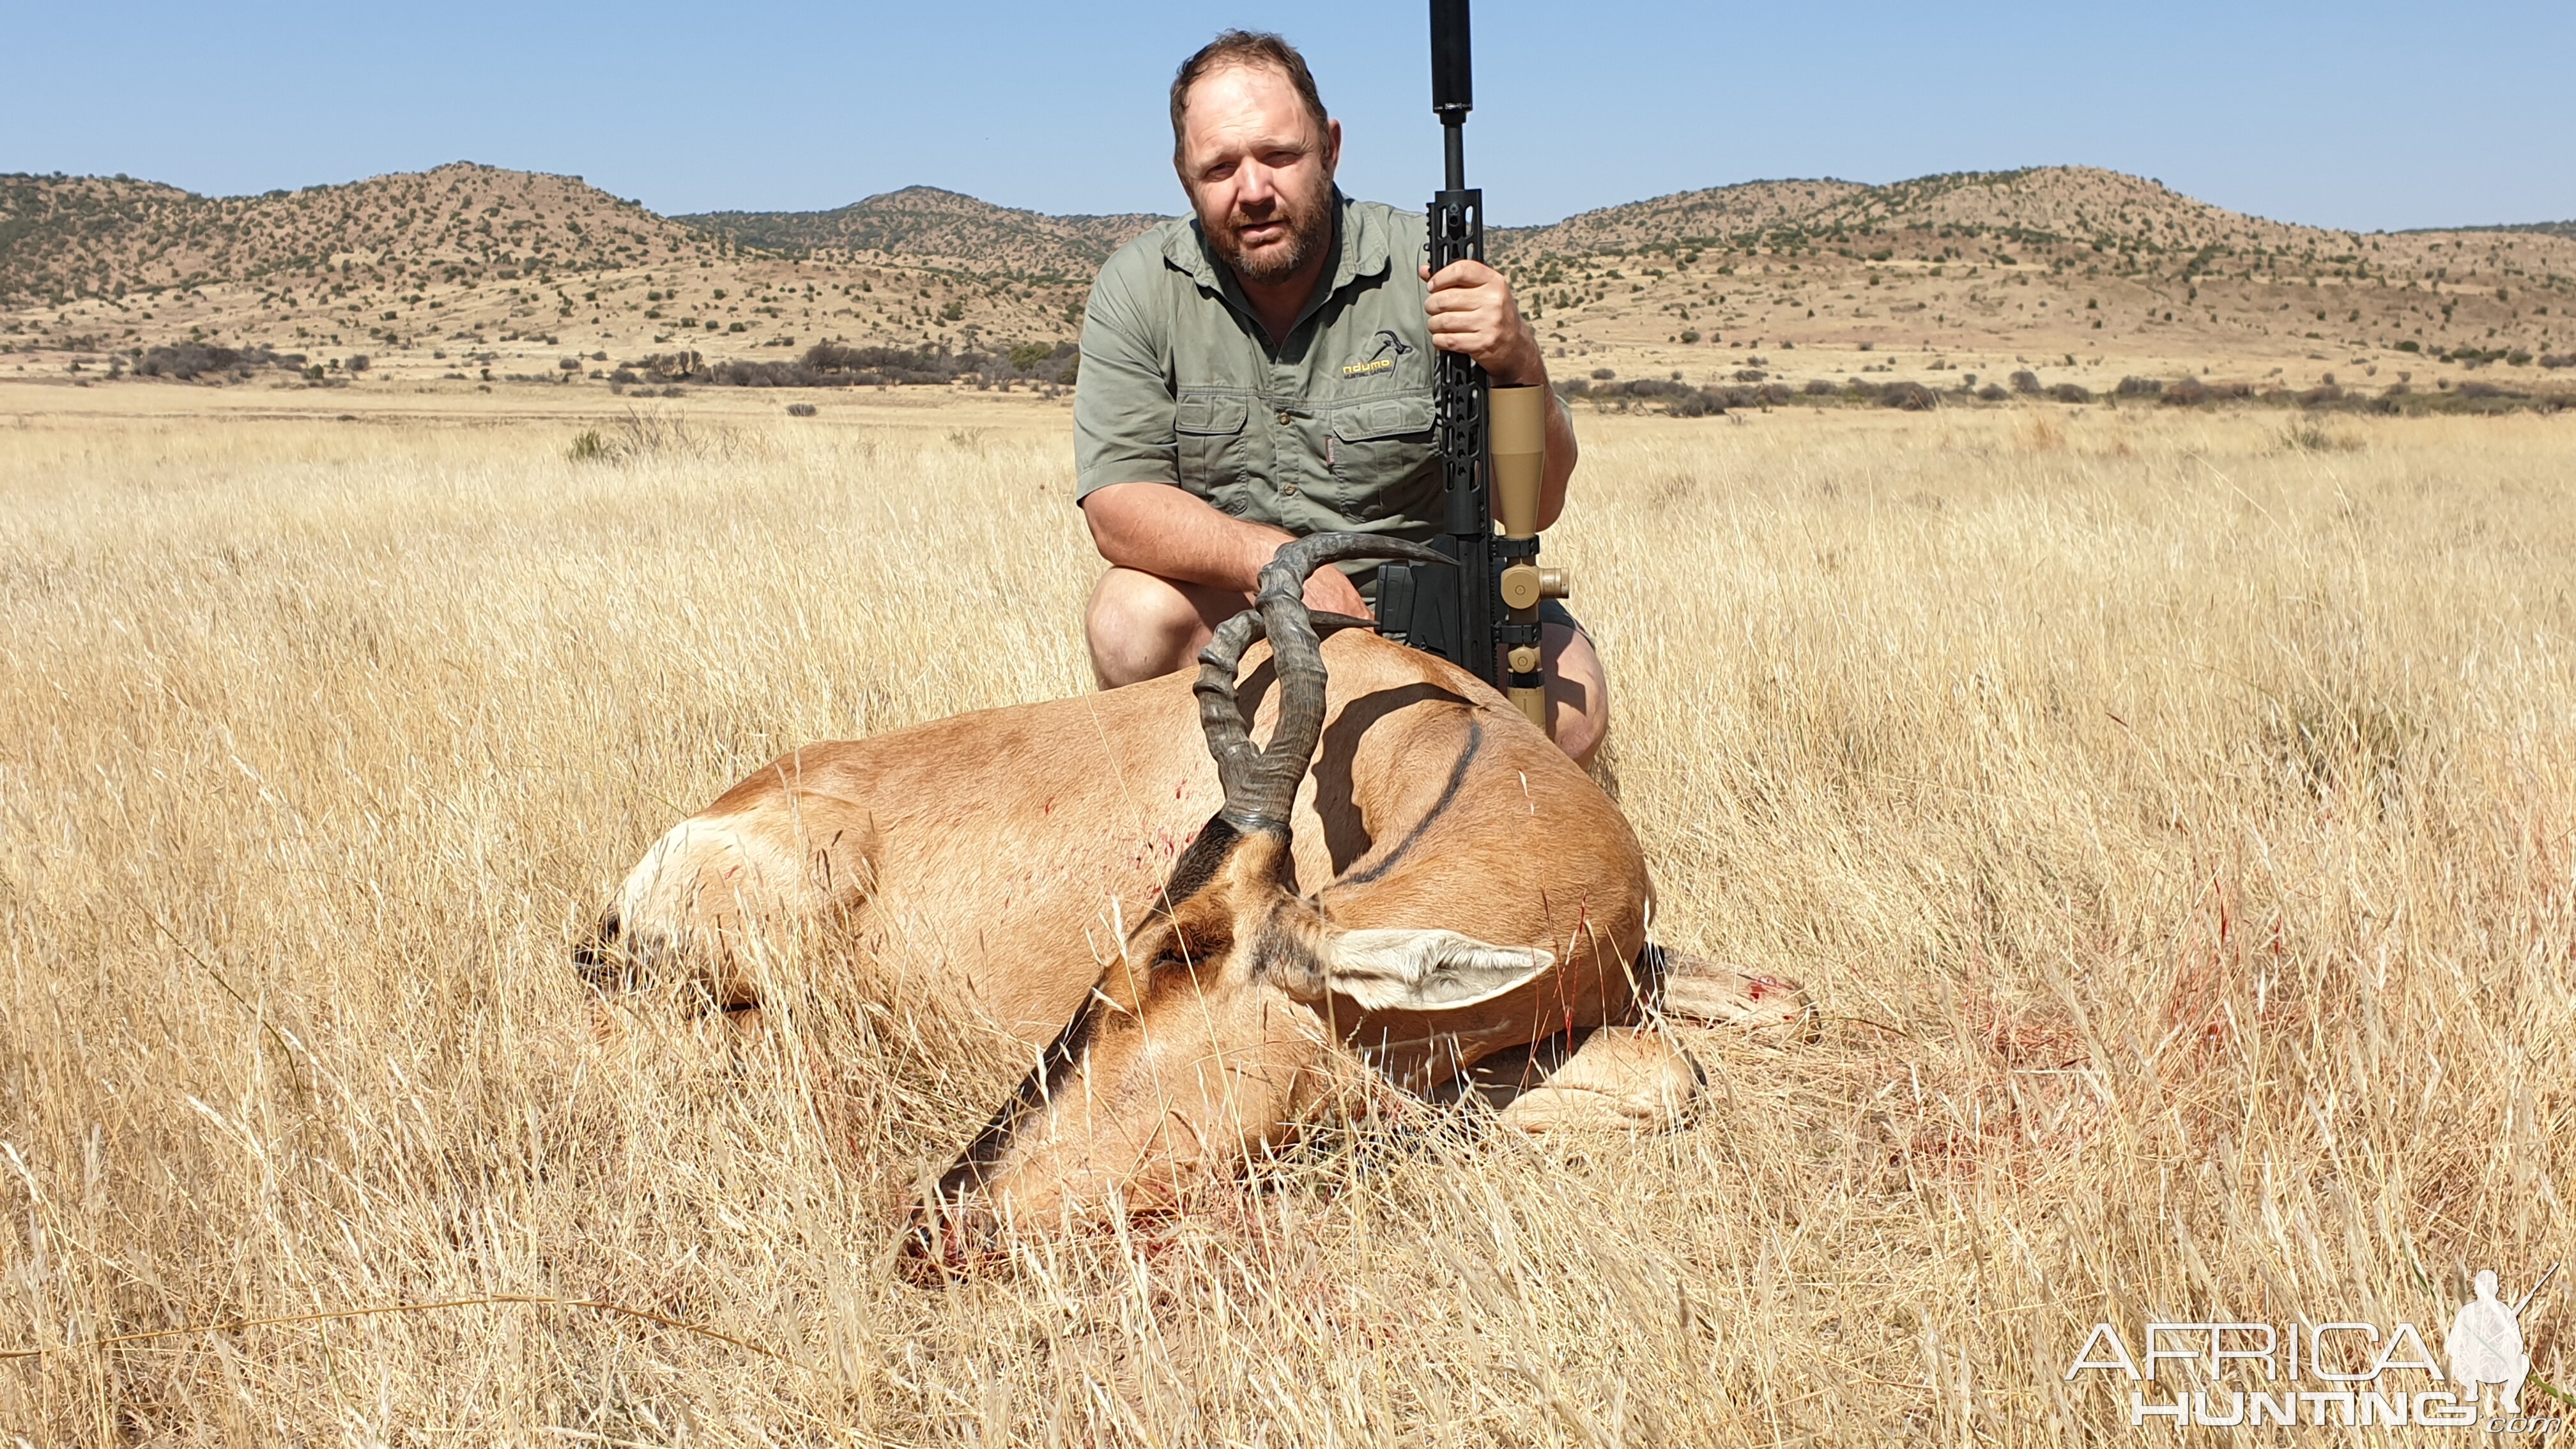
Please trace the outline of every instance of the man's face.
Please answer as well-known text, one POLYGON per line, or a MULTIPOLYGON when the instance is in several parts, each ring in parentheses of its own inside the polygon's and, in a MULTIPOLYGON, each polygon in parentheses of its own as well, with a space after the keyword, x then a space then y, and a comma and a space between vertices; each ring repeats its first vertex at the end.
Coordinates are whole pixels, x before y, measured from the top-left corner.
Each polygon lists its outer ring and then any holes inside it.
POLYGON ((1270 284, 1287 279, 1329 247, 1333 226, 1331 196, 1340 140, 1338 122, 1328 122, 1320 135, 1289 81, 1268 67, 1230 66, 1200 79, 1190 90, 1184 118, 1179 174, 1214 250, 1248 285, 1270 284))

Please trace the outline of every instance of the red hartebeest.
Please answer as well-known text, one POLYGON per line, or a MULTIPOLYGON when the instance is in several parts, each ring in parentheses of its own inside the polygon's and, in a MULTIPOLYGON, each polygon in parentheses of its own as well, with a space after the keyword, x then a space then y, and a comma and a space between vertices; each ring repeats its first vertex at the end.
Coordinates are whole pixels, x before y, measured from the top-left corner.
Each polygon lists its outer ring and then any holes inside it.
POLYGON ((1263 575, 1257 605, 1219 629, 1195 680, 1178 673, 1099 694, 971 714, 783 755, 667 834, 635 869, 578 959, 604 985, 676 960, 728 1007, 755 1005, 748 960, 765 932, 812 921, 895 923, 948 949, 943 996, 1043 1048, 1037 1067, 941 1182, 943 1201, 1026 1215, 1109 1200, 1152 1201, 1281 1139, 1320 1093, 1327 1053, 1347 1047, 1415 1090, 1439 1087, 1491 1056, 1591 1031, 1581 1050, 1507 1109, 1523 1125, 1669 1121, 1696 1087, 1689 1064, 1653 1034, 1611 1028, 1637 1021, 1641 989, 1658 984, 1676 1010, 1724 1019, 1795 1020, 1804 1003, 1787 984, 1664 960, 1646 946, 1652 887, 1630 826, 1591 780, 1495 692, 1448 662, 1350 628, 1321 639, 1299 595, 1308 572, 1345 558, 1438 558, 1422 546, 1377 537, 1321 534, 1285 545, 1263 575), (1085 929, 1105 900, 1126 899, 1124 937, 1103 952, 1085 929), (1266 634, 1271 653, 1237 683, 1248 649, 1266 634), (1249 738, 1261 720, 1273 721, 1266 748, 1249 738))

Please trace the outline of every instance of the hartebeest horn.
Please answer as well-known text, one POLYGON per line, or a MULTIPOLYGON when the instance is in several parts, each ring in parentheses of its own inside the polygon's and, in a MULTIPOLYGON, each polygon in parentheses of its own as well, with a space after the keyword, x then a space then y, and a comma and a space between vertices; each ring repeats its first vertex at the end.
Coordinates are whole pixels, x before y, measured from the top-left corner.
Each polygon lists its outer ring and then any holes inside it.
POLYGON ((1317 534, 1283 544, 1261 572, 1254 606, 1222 624, 1200 655, 1201 674, 1195 687, 1203 726, 1225 793, 1221 816, 1240 831, 1286 831, 1291 805, 1321 734, 1326 704, 1326 678, 1315 621, 1302 602, 1304 581, 1319 567, 1354 559, 1397 559, 1448 564, 1448 557, 1427 546, 1400 539, 1344 532, 1317 534), (1236 696, 1236 676, 1244 649, 1264 634, 1271 640, 1281 696, 1278 721, 1268 748, 1255 750, 1236 696))

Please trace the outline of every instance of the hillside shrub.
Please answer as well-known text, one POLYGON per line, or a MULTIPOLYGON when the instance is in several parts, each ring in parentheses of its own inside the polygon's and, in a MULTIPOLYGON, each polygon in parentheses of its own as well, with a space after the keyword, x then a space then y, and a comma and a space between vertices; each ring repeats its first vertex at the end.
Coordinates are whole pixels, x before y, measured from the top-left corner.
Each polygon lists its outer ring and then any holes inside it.
POLYGON ((1975 394, 1980 400, 1988 402, 1999 402, 2007 399, 2012 395, 2002 386, 1991 382, 1976 390, 1975 394))
POLYGON ((2069 383, 2062 383, 2054 386, 2049 390, 2049 396, 2054 400, 2062 403, 2080 405, 2094 401, 2094 393, 2079 384, 2069 383))
POLYGON ((2013 392, 2024 395, 2039 395, 2044 391, 2036 374, 2028 370, 2020 370, 2010 375, 2009 382, 2013 392))
POLYGON ((2151 398, 2160 396, 2164 390, 2164 385, 2156 380, 2133 376, 2128 376, 2121 379, 2114 390, 2116 396, 2122 398, 2151 398))

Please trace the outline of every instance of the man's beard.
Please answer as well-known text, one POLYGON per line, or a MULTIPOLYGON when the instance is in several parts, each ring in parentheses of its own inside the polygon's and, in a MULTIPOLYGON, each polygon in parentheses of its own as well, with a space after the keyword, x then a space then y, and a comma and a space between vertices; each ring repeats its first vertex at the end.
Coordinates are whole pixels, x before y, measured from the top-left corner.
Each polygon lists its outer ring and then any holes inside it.
POLYGON ((1283 194, 1260 216, 1233 213, 1219 226, 1208 226, 1204 215, 1201 219, 1213 250, 1246 284, 1267 285, 1287 280, 1329 247, 1333 232, 1332 190, 1328 180, 1313 196, 1291 199, 1283 194), (1264 244, 1255 254, 1239 240, 1244 227, 1274 221, 1285 222, 1287 235, 1264 244))

